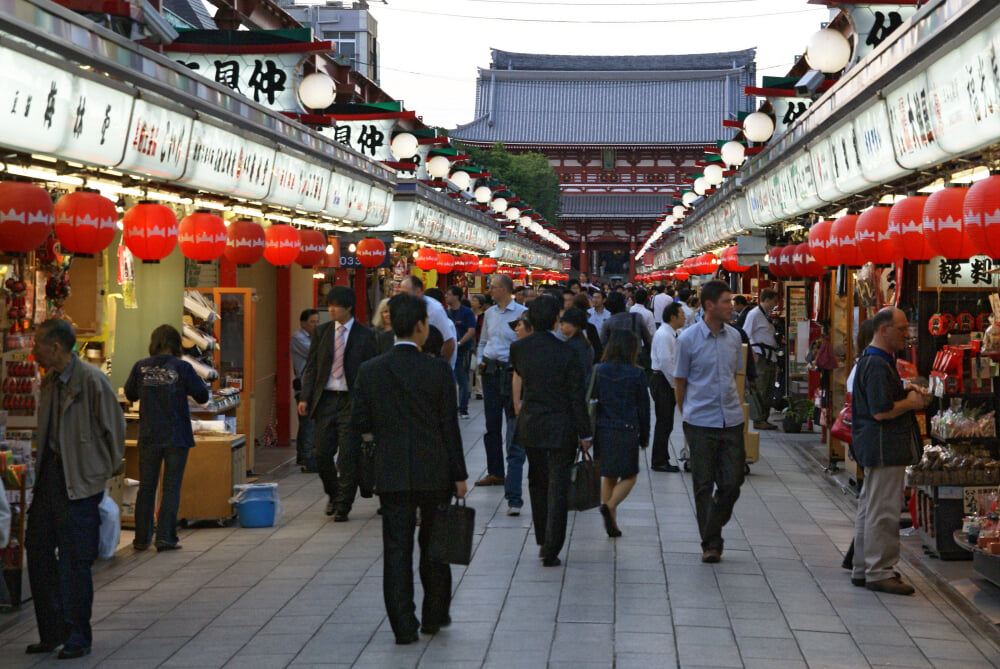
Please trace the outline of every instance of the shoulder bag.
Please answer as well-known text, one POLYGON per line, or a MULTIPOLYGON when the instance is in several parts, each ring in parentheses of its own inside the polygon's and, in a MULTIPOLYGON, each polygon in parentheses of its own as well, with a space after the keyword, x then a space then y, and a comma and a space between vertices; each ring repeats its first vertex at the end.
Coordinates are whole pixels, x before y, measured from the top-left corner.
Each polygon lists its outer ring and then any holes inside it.
POLYGON ((853 444, 852 433, 852 401, 849 393, 845 405, 838 415, 834 423, 830 429, 831 436, 849 445, 853 444))
POLYGON ((597 465, 589 453, 581 448, 577 452, 577 458, 570 470, 569 505, 574 510, 583 511, 598 507, 601 503, 601 480, 597 465))

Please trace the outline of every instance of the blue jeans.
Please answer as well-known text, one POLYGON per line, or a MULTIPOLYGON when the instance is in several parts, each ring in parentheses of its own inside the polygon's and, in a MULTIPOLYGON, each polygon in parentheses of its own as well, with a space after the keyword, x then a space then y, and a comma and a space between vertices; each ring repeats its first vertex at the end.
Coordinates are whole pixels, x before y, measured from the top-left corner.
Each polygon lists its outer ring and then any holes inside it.
POLYGON ((157 515, 155 545, 160 546, 171 546, 177 544, 178 538, 176 533, 177 519, 183 476, 189 449, 182 447, 157 448, 153 447, 140 447, 139 452, 139 467, 140 483, 136 501, 135 516, 135 544, 150 544, 153 538, 154 516, 157 489, 162 465, 163 473, 160 507, 157 515))
POLYGON ((513 441, 516 424, 516 418, 507 418, 507 425, 506 445, 507 453, 507 471, 504 485, 505 491, 505 497, 510 507, 519 508, 523 507, 522 486, 522 474, 526 456, 525 449, 513 441))
POLYGON ((459 351, 454 370, 454 374, 458 387, 458 410, 460 414, 467 414, 469 405, 470 393, 468 364, 469 356, 465 351, 459 351))

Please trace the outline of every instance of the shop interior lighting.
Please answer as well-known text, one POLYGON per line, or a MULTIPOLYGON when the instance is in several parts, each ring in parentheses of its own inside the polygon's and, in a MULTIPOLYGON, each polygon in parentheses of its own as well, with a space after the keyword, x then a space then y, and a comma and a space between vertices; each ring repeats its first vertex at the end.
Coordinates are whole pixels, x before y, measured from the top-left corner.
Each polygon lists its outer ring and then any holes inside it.
POLYGON ((918 189, 919 193, 931 194, 945 188, 945 184, 943 179, 938 179, 922 188, 918 189))
POLYGON ((804 226, 800 224, 795 224, 785 227, 784 230, 786 232, 792 232, 802 230, 804 229, 804 226))
POLYGON ((231 206, 231 211, 235 214, 242 216, 257 218, 263 217, 263 212, 260 210, 242 206, 231 206))
POLYGON ((228 207, 221 203, 214 201, 195 199, 193 203, 194 207, 198 209, 206 209, 218 211, 225 211, 228 207))
POLYGON ((317 221, 313 219, 299 218, 294 218, 290 221, 293 224, 313 228, 320 227, 321 224, 317 221))
POLYGON ((990 173, 989 169, 985 166, 977 166, 972 168, 953 173, 949 179, 950 183, 957 184, 964 184, 976 182, 989 177, 990 173))
POLYGON ((326 278, 325 274, 321 272, 317 272, 313 274, 313 278, 315 279, 319 279, 321 280, 326 278))
POLYGON ((57 159, 53 157, 47 155, 41 154, 31 154, 31 157, 33 160, 46 162, 51 163, 56 163, 57 159))
POLYGON ((143 197, 143 192, 140 188, 126 187, 110 182, 93 179, 87 179, 86 183, 87 187, 96 189, 104 195, 108 193, 119 195, 125 195, 135 197, 143 197))
POLYGON ((292 218, 281 214, 273 213, 268 213, 263 216, 265 220, 273 221, 283 223, 289 224, 292 222, 292 218))
POLYGON ((332 244, 328 244, 325 248, 325 253, 328 255, 333 255, 334 251, 334 248, 332 244))
POLYGON ((8 174, 52 182, 61 183, 69 185, 82 186, 84 182, 83 178, 77 177, 59 175, 52 171, 29 168, 25 168, 9 164, 5 164, 5 170, 8 174))
POLYGON ((194 202, 192 198, 184 197, 171 193, 159 191, 146 191, 146 197, 151 200, 183 205, 190 205, 194 202))

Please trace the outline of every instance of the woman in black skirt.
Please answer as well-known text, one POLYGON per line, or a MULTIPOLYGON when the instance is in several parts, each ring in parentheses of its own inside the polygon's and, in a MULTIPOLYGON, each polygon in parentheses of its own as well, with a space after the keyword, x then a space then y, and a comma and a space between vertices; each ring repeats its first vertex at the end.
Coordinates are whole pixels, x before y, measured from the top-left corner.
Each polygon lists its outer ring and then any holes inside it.
POLYGON ((603 480, 601 512, 609 538, 621 536, 616 520, 616 508, 628 495, 636 482, 639 460, 639 447, 646 448, 649 439, 650 421, 649 398, 645 371, 636 364, 638 353, 638 339, 633 332, 626 330, 613 330, 603 353, 602 363, 594 368, 595 377, 592 398, 597 400, 596 434, 594 438, 595 450, 603 480))

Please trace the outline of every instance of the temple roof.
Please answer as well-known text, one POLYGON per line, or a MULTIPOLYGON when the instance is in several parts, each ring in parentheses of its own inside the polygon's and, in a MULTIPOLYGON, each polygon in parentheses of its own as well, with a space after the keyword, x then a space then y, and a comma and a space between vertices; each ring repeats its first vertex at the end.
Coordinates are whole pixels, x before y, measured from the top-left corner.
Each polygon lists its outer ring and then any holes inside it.
POLYGON ((562 194, 561 199, 561 209, 560 218, 600 218, 604 219, 625 218, 654 218, 666 210, 673 200, 673 195, 667 194, 562 194))
POLYGON ((711 70, 745 66, 754 63, 755 49, 748 49, 739 51, 697 54, 625 56, 560 55, 519 53, 492 49, 492 70, 573 71, 616 71, 711 70))

